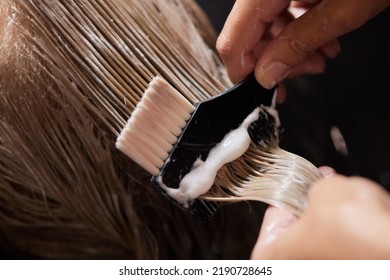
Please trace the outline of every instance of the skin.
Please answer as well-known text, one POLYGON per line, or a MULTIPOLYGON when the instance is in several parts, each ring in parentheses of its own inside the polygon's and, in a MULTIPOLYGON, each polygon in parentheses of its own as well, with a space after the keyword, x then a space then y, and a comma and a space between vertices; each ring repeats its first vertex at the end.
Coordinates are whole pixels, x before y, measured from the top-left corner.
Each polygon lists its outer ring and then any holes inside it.
POLYGON ((370 19, 385 9, 390 5, 390 0, 307 0, 301 1, 279 0, 237 0, 218 38, 216 47, 226 67, 230 79, 235 83, 241 80, 253 71, 258 81, 266 88, 271 88, 287 77, 292 77, 302 74, 312 74, 324 72, 326 58, 335 58, 340 50, 337 38, 363 25, 370 19), (296 19, 293 15, 305 13, 296 19))
POLYGON ((308 207, 305 213, 299 218, 284 210, 273 207, 267 209, 257 242, 252 253, 252 259, 390 259, 390 242, 388 237, 390 233, 390 195, 379 185, 367 179, 356 177, 347 177, 339 175, 330 175, 314 184, 309 192, 308 201, 308 207))

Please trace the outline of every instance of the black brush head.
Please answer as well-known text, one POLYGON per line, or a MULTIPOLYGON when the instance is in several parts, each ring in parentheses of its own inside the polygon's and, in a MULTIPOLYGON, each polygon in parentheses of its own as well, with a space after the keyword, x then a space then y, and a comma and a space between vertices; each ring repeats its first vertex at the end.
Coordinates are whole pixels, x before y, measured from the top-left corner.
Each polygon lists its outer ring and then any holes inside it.
POLYGON ((275 145, 279 143, 280 128, 277 122, 276 117, 272 114, 271 110, 275 110, 262 106, 260 108, 259 117, 256 121, 252 122, 248 129, 248 133, 252 141, 257 145, 263 147, 267 147, 275 145))
MULTIPOLYGON (((259 106, 271 106, 274 94, 274 89, 269 90, 264 88, 258 83, 253 74, 242 82, 215 97, 199 103, 195 105, 195 110, 171 152, 163 167, 158 175, 152 177, 152 181, 155 185, 160 186, 158 181, 162 179, 163 182, 167 187, 177 189, 182 179, 191 169, 195 161, 200 158, 205 161, 211 149, 221 142, 225 135, 234 129, 238 128, 245 118, 259 106)), ((185 209, 196 215, 207 219, 211 217, 217 209, 218 204, 214 202, 196 200, 189 204, 185 209)), ((261 133, 250 132, 252 140, 261 141, 261 137, 269 137, 268 134, 274 133, 274 123, 265 124, 261 114, 259 120, 251 127, 250 131, 254 130, 261 129, 261 133)))

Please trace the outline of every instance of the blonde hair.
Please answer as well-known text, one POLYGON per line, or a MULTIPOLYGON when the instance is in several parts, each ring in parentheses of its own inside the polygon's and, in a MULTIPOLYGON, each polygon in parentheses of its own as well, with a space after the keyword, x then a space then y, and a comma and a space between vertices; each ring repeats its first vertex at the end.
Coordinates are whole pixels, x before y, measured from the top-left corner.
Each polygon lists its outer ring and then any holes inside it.
MULTIPOLYGON (((160 74, 193 103, 215 95, 231 85, 220 61, 213 49, 215 35, 208 20, 196 4, 190 0, 162 0, 52 1, 5 0, 0 3, 0 53, 0 215, 2 233, 19 248, 46 258, 74 258, 115 257, 151 258, 164 257, 161 247, 166 245, 173 255, 187 257, 192 249, 185 236, 200 225, 164 202, 147 183, 148 176, 114 148, 115 139, 153 77, 160 74), (27 231, 30 238, 24 238, 27 231)), ((309 184, 318 177, 315 169, 305 161, 278 148, 278 136, 269 147, 260 147, 254 143, 242 158, 224 167, 219 173, 214 189, 202 199, 229 201, 254 199, 277 205, 286 205, 299 212, 304 208, 305 192, 309 184)))

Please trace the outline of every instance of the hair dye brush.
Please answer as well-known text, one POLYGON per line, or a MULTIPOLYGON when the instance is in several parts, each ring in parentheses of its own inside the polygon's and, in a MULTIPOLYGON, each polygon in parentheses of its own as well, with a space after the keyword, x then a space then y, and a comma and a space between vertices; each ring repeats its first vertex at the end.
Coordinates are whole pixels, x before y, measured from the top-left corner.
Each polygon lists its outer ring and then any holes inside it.
POLYGON ((278 142, 279 134, 279 120, 273 104, 274 90, 268 90, 259 85, 252 74, 242 82, 219 95, 193 105, 187 100, 179 92, 160 77, 156 77, 150 84, 143 97, 116 142, 116 147, 153 175, 152 182, 157 186, 171 199, 178 205, 203 218, 208 218, 217 210, 216 203, 197 198, 208 193, 214 184, 218 171, 226 164, 238 159, 248 150, 251 141, 259 147, 266 149, 278 142))
POLYGON ((239 158, 249 147, 251 137, 254 142, 268 142, 277 136, 277 128, 274 120, 263 118, 270 117, 265 108, 272 106, 273 91, 265 89, 259 85, 253 75, 239 84, 229 89, 220 95, 193 105, 163 79, 157 76, 150 84, 142 99, 117 140, 116 147, 153 175, 152 182, 161 189, 178 204, 193 213, 208 217, 215 211, 215 204, 204 201, 195 201, 198 197, 208 192, 214 182, 218 170, 225 164, 239 158), (250 125, 250 133, 247 131, 250 125))

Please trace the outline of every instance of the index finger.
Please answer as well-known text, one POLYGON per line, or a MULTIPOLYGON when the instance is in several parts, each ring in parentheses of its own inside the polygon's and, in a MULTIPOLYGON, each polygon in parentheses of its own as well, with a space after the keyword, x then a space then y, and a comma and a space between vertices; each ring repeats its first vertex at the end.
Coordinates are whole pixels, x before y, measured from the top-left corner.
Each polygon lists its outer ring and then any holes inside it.
POLYGON ((234 5, 217 40, 217 49, 221 57, 224 62, 229 76, 232 82, 237 82, 253 71, 256 64, 256 58, 253 51, 255 47, 262 38, 266 30, 268 23, 273 21, 283 10, 290 2, 290 0, 237 0, 234 5))

